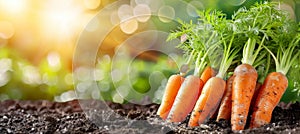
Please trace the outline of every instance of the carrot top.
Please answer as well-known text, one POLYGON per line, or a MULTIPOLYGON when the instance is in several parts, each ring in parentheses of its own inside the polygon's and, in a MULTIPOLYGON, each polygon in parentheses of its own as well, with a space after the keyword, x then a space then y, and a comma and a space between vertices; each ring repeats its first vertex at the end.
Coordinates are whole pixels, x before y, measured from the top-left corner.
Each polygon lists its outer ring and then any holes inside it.
POLYGON ((188 24, 180 20, 178 21, 181 25, 177 31, 173 31, 169 36, 167 40, 171 40, 180 37, 182 38, 182 41, 177 47, 183 50, 186 56, 190 58, 192 57, 195 64, 194 75, 199 76, 203 71, 207 65, 208 65, 215 69, 219 67, 220 62, 219 64, 218 60, 220 56, 223 52, 219 50, 219 44, 221 44, 220 37, 218 36, 218 32, 214 29, 213 25, 217 25, 221 20, 226 20, 223 13, 222 15, 220 12, 211 12, 211 10, 206 10, 208 11, 203 11, 199 12, 199 18, 195 25, 191 20, 188 24), (212 24, 213 21, 216 24, 212 24))
MULTIPOLYGON (((264 46, 266 49, 272 56, 275 62, 276 71, 279 72, 280 72, 285 75, 286 75, 292 65, 293 65, 300 54, 300 51, 295 50, 296 47, 299 46, 300 34, 299 34, 287 45, 282 45, 282 43, 279 43, 279 47, 277 51, 277 55, 275 56, 273 52, 269 49, 267 48, 269 47, 264 46)), ((278 41, 281 42, 283 41, 278 41)))
MULTIPOLYGON (((233 69, 237 64, 244 63, 251 65, 257 70, 259 76, 258 81, 262 83, 269 72, 275 70, 284 74, 287 74, 290 68, 299 71, 299 60, 299 43, 300 38, 299 31, 299 25, 290 17, 288 12, 281 10, 281 4, 278 2, 265 2, 263 3, 257 3, 249 8, 241 8, 235 12, 231 19, 226 19, 226 15, 220 11, 210 10, 198 11, 199 19, 194 22, 192 21, 186 22, 179 20, 180 26, 177 30, 172 32, 169 36, 168 40, 169 40, 181 37, 181 42, 177 47, 183 50, 189 64, 193 64, 195 66, 194 75, 198 75, 202 73, 206 66, 210 66, 214 69, 218 71, 217 77, 224 78, 229 69, 233 69)), ((297 75, 294 81, 298 81, 299 84, 300 82, 297 75)), ((300 87, 297 91, 300 97, 300 87)))
MULTIPOLYGON (((268 44, 273 41, 280 40, 288 40, 291 38, 286 38, 286 36, 279 36, 283 34, 287 34, 293 30, 291 29, 295 28, 290 21, 288 13, 278 9, 277 7, 281 4, 273 2, 271 3, 265 2, 267 3, 258 3, 248 9, 244 8, 239 9, 232 17, 236 26, 236 32, 243 35, 248 38, 244 45, 242 54, 242 58, 241 62, 249 64, 254 66, 254 67, 258 66, 264 62, 266 55, 262 46, 268 44)), ((289 34, 294 34, 293 32, 289 34)))

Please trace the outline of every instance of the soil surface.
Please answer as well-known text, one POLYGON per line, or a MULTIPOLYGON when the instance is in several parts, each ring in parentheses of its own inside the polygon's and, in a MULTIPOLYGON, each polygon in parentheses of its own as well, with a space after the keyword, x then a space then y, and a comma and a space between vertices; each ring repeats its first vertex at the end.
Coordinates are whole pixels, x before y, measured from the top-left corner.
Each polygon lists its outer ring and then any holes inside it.
MULTIPOLYGON (((92 100, 84 100, 84 103, 95 106, 94 108, 83 108, 79 105, 79 101, 75 100, 67 102, 53 102, 41 100, 42 101, 22 101, 8 100, 6 101, 0 102, 0 134, 13 133, 233 133, 230 128, 230 124, 226 121, 222 121, 218 123, 213 120, 211 120, 206 124, 193 128, 187 127, 187 120, 179 124, 170 124, 163 121, 155 115, 159 105, 155 104, 144 105, 130 104, 122 104, 124 105, 108 102, 106 103, 112 111, 98 109, 103 102, 92 100), (99 105, 97 109, 95 105, 99 105)), ((273 113, 272 121, 271 123, 260 128, 243 130, 235 133, 295 133, 300 133, 300 103, 296 103, 291 105, 288 109, 283 109, 280 107, 276 107, 273 113)))

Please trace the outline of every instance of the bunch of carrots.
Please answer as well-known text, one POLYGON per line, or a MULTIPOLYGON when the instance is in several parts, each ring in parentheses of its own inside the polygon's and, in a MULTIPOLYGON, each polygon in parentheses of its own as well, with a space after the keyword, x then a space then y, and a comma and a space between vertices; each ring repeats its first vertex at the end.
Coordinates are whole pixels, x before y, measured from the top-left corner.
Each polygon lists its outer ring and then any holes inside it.
POLYGON ((232 131, 243 130, 248 121, 250 124, 249 128, 256 128, 269 123, 271 119, 273 110, 279 102, 288 85, 288 79, 286 75, 292 65, 300 54, 299 47, 300 34, 298 30, 299 26, 294 20, 290 19, 287 12, 280 10, 280 3, 271 3, 258 3, 248 9, 244 8, 239 9, 230 19, 227 19, 225 14, 219 11, 214 10, 198 11, 199 17, 197 23, 187 23, 180 21, 181 26, 178 30, 171 33, 168 40, 170 40, 180 37, 182 42, 177 46, 184 51, 187 58, 187 63, 183 64, 179 74, 175 74, 170 77, 167 83, 160 107, 157 112, 160 117, 168 122, 183 122, 190 113, 188 126, 195 127, 206 122, 210 119, 223 120, 227 120, 231 122, 232 131), (185 75, 192 71, 194 75, 185 75), (190 69, 193 65, 194 69, 190 69))

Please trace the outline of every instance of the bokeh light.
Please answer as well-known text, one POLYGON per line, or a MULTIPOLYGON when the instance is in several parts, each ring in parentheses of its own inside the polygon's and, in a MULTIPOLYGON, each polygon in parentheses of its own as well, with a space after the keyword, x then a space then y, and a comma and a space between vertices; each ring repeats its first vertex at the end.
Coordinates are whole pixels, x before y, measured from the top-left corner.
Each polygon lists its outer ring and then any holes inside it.
POLYGON ((124 4, 122 5, 118 8, 118 15, 121 21, 125 21, 132 17, 133 15, 133 9, 130 5, 124 4))
POLYGON ((110 88, 109 82, 104 81, 100 81, 98 85, 99 89, 104 92, 105 92, 109 91, 111 87, 110 88))
POLYGON ((47 59, 48 63, 53 70, 56 71, 60 70, 61 66, 61 64, 60 55, 56 52, 52 52, 48 54, 47 59))
POLYGON ((70 73, 68 73, 64 78, 66 84, 71 85, 73 85, 74 81, 73 79, 73 75, 70 73))
POLYGON ((119 103, 123 103, 124 101, 123 97, 119 94, 119 93, 116 92, 112 93, 113 99, 114 102, 119 103))
POLYGON ((11 77, 9 73, 7 72, 2 72, 4 73, 0 73, 0 87, 1 87, 7 84, 9 81, 11 77))
POLYGON ((136 19, 140 22, 146 22, 150 19, 151 15, 151 10, 149 6, 144 4, 138 4, 138 5, 134 7, 133 12, 134 16, 138 18, 136 19))
POLYGON ((167 23, 172 21, 174 19, 175 15, 175 11, 173 7, 169 6, 163 6, 159 9, 158 13, 159 19, 163 22, 167 23))
POLYGON ((0 60, 0 74, 3 73, 7 72, 8 71, 12 71, 12 60, 8 58, 3 58, 1 59, 0 60))
POLYGON ((192 0, 194 1, 189 2, 186 8, 188 14, 193 17, 197 17, 197 10, 201 10, 205 9, 205 8, 202 2, 197 0, 192 0))
POLYGON ((292 5, 287 4, 283 3, 284 4, 280 4, 280 9, 284 10, 288 12, 289 12, 290 16, 290 18, 295 19, 296 19, 295 12, 292 6, 292 5))
POLYGON ((38 69, 32 66, 27 66, 23 67, 23 79, 24 83, 29 84, 37 85, 42 83, 41 77, 38 69))
POLYGON ((114 11, 111 13, 110 20, 113 25, 116 25, 120 23, 120 19, 118 15, 118 11, 114 11))
POLYGON ((85 7, 89 9, 95 9, 99 7, 101 3, 101 0, 83 0, 84 2, 85 7))
POLYGON ((137 19, 133 18, 131 19, 130 19, 121 23, 120 26, 121 30, 125 33, 127 34, 131 34, 135 32, 138 28, 138 23, 137 19))

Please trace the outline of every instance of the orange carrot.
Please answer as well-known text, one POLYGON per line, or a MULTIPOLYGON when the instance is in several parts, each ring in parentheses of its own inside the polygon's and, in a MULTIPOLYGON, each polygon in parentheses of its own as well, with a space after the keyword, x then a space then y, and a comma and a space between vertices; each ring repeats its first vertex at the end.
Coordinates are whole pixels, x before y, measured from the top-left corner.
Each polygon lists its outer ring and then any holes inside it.
POLYGON ((217 108, 216 106, 218 105, 223 95, 225 89, 226 83, 222 78, 216 77, 212 77, 212 78, 208 80, 206 84, 204 86, 201 94, 195 106, 190 119, 188 125, 192 127, 197 126, 207 121, 212 115, 215 111, 217 108))
POLYGON ((212 68, 213 67, 207 66, 202 73, 200 77, 200 79, 205 83, 209 80, 207 79, 211 79, 210 78, 215 76, 216 75, 216 71, 212 68))
POLYGON ((223 96, 220 107, 218 113, 217 117, 217 121, 219 121, 221 119, 230 120, 231 114, 231 110, 232 106, 231 105, 232 101, 231 103, 232 95, 232 85, 234 78, 233 74, 232 76, 230 76, 226 82, 225 94, 223 96))
POLYGON ((166 119, 171 108, 174 102, 176 96, 184 79, 181 75, 172 75, 169 79, 166 86, 164 94, 162 100, 162 102, 157 112, 157 116, 158 114, 162 119, 166 119))
MULTIPOLYGON (((224 79, 223 79, 225 75, 233 60, 237 57, 238 49, 235 49, 233 45, 232 45, 235 38, 235 37, 234 33, 233 35, 229 35, 225 38, 230 40, 231 41, 222 43, 220 47, 224 47, 224 54, 220 62, 218 74, 214 77, 211 77, 205 84, 202 90, 202 92, 194 108, 189 121, 188 126, 189 126, 193 127, 206 122, 215 112, 219 105, 223 95, 226 87, 226 83, 224 79)), ((225 39, 223 35, 221 39, 225 39)))
MULTIPOLYGON (((208 80, 209 79, 212 77, 214 77, 216 75, 216 71, 212 68, 213 67, 207 66, 203 71, 200 77, 200 79, 203 83, 205 86, 205 84, 208 80)), ((198 99, 201 94, 201 92, 199 92, 198 97, 198 99)), ((200 87, 201 89, 198 90, 202 91, 202 87, 204 86, 200 87)))
MULTIPOLYGON (((207 66, 201 75, 200 79, 203 80, 201 79, 206 79, 205 83, 204 81, 204 86, 206 82, 211 78, 216 76, 216 72, 212 67, 208 66, 208 68, 207 66)), ((217 116, 217 111, 219 110, 216 110, 214 114, 211 114, 210 118, 216 118, 217 116)), ((198 98, 201 94, 201 92, 200 92, 198 98)))
POLYGON ((276 72, 269 73, 263 83, 258 93, 257 98, 254 105, 250 123, 250 128, 260 127, 261 126, 269 123, 271 119, 273 109, 274 109, 279 102, 286 89, 288 86, 288 80, 286 76, 286 75, 290 68, 295 62, 300 54, 300 51, 294 51, 297 46, 299 46, 299 40, 300 34, 298 33, 291 42, 287 44, 285 41, 278 43, 278 47, 280 48, 277 52, 277 58, 272 51, 265 46, 264 45, 265 48, 270 54, 273 58, 275 62, 276 72))
POLYGON ((250 128, 255 128, 269 123, 271 119, 273 109, 274 109, 279 102, 288 85, 288 81, 285 75, 279 72, 271 72, 266 78, 261 88, 258 93, 253 109, 252 117, 250 125, 250 128))
POLYGON ((256 83, 258 75, 254 67, 248 64, 242 64, 235 68, 234 73, 234 77, 232 88, 232 105, 231 120, 232 130, 243 130, 245 126, 247 119, 248 114, 251 101, 252 97, 254 93, 256 83))
POLYGON ((191 75, 187 77, 186 77, 179 90, 172 107, 167 118, 167 121, 170 122, 179 122, 183 121, 192 110, 198 98, 199 90, 200 89, 202 89, 203 85, 203 83, 198 76, 191 75))

